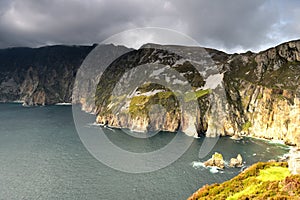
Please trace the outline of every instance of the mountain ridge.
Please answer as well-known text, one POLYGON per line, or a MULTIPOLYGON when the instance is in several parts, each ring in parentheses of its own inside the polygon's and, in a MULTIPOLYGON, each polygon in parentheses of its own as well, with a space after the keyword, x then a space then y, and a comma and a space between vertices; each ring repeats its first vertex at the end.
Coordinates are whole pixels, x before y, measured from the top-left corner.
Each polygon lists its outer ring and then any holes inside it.
MULTIPOLYGON (((173 108, 165 102, 177 100, 176 93, 164 96, 167 92, 159 94, 150 98, 144 98, 147 109, 140 107, 133 106, 130 112, 125 112, 122 118, 106 111, 110 104, 102 105, 98 103, 93 104, 94 98, 101 99, 105 92, 99 93, 94 97, 89 98, 86 89, 81 90, 82 95, 72 96, 75 78, 82 63, 89 54, 93 52, 94 48, 102 45, 84 46, 66 46, 60 45, 36 48, 14 48, 0 50, 0 102, 23 101, 25 105, 45 105, 66 102, 81 103, 84 111, 97 113, 97 122, 119 127, 130 128, 137 130, 147 131, 150 123, 149 116, 131 112, 138 111, 145 113, 151 104, 162 104, 167 111, 163 117, 156 116, 158 120, 150 126, 156 130, 176 131, 180 125, 183 130, 195 124, 194 131, 188 134, 196 136, 203 133, 207 136, 226 135, 250 135, 272 139, 278 139, 283 140, 289 144, 296 144, 299 131, 299 113, 300 39, 281 44, 258 53, 248 52, 237 54, 228 54, 224 52, 208 48, 179 46, 173 45, 146 44, 141 48, 136 50, 115 46, 102 46, 102 52, 107 54, 108 69, 114 65, 116 70, 111 72, 111 79, 115 79, 118 70, 130 71, 132 67, 122 68, 130 63, 137 65, 157 62, 171 66, 167 70, 172 69, 182 74, 185 79, 168 77, 173 84, 183 87, 180 83, 188 80, 195 92, 199 110, 188 107, 182 114, 178 109, 173 108), (118 59, 111 63, 109 59, 110 54, 118 55, 118 59), (21 52, 15 52, 10 56, 5 56, 6 51, 16 51, 16 49, 21 52), (213 80, 221 81, 212 89, 208 88, 215 84, 213 80), (127 120, 130 113, 134 115, 136 119, 127 120), (160 48, 144 48, 148 45, 155 45, 160 48), (23 51, 37 51, 37 54, 23 51), (212 91, 205 92, 205 86, 212 91), (212 113, 219 113, 219 118, 212 113), (166 119, 163 125, 158 124, 166 119), (224 107, 223 110, 218 107, 224 107)), ((101 91, 100 76, 97 76, 84 87, 98 84, 97 89, 101 91)), ((140 95, 126 99, 114 99, 115 104, 127 102, 133 98, 139 101, 140 95)), ((162 72, 155 77, 162 78, 167 76, 162 72)), ((98 63, 94 64, 94 69, 98 69, 98 63)), ((104 87, 113 87, 109 84, 104 87)), ((106 83, 104 78, 102 83, 106 83)))

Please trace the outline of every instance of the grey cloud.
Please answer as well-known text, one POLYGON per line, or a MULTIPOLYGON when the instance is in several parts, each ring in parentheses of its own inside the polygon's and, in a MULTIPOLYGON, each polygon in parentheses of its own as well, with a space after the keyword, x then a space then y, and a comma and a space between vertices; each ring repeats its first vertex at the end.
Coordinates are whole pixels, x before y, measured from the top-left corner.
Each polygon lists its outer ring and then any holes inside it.
MULTIPOLYGON (((282 41, 284 36, 285 41, 296 36, 300 28, 295 18, 299 16, 295 11, 295 5, 300 5, 297 1, 291 1, 292 6, 281 9, 282 5, 281 1, 263 0, 242 1, 236 0, 217 0, 213 1, 207 0, 175 0, 171 1, 165 0, 140 1, 136 0, 54 0, 1 0, 0 5, 0 48, 15 46, 38 46, 48 44, 89 44, 101 41, 114 34, 131 28, 151 26, 174 29, 189 35, 195 39, 202 45, 231 51, 239 49, 244 50, 256 50, 266 45, 272 45, 282 41), (282 20, 290 20, 287 24, 282 25, 282 20)), ((289 4, 289 1, 285 1, 285 5, 289 4)))
POLYGON ((179 6, 185 8, 183 13, 189 22, 189 31, 199 42, 208 45, 212 44, 227 49, 232 49, 238 47, 247 49, 256 47, 262 43, 268 40, 267 34, 278 19, 277 10, 271 7, 267 7, 269 2, 260 0, 246 1, 229 0, 225 1, 196 1, 190 4, 192 5, 187 7, 179 6))

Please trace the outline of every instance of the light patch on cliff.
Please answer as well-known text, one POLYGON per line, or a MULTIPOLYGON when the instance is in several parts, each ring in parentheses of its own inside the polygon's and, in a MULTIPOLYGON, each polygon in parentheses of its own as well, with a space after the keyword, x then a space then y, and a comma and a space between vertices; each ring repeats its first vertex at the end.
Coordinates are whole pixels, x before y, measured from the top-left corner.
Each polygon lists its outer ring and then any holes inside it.
POLYGON ((223 74, 218 74, 210 75, 206 80, 206 81, 205 85, 203 89, 214 89, 218 87, 218 86, 222 84, 224 74, 222 73, 223 74))
POLYGON ((157 76, 163 73, 165 70, 171 68, 168 66, 164 67, 159 69, 153 70, 150 76, 150 77, 157 76))
POLYGON ((140 91, 135 92, 135 96, 142 96, 140 95, 147 96, 152 96, 160 92, 164 92, 164 90, 152 90, 154 91, 150 91, 143 93, 138 92, 140 91))

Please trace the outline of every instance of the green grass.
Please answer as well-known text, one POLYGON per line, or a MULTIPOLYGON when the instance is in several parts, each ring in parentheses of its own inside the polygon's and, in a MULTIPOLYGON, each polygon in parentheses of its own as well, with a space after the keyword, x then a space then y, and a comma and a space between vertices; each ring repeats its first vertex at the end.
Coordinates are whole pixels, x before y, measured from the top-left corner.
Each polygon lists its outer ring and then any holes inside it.
MULTIPOLYGON (((273 181, 278 181, 282 180, 288 176, 290 175, 290 171, 285 167, 273 166, 275 167, 272 167, 265 169, 259 171, 259 176, 256 177, 256 179, 262 181, 262 182, 273 181)), ((227 200, 237 200, 241 198, 243 196, 248 196, 254 194, 259 190, 261 190, 261 189, 263 185, 264 184, 260 183, 257 185, 250 185, 243 190, 227 198, 227 200)))
POLYGON ((223 158, 222 154, 221 154, 217 152, 215 152, 215 153, 212 157, 213 159, 222 160, 223 160, 223 158))
POLYGON ((147 114, 147 110, 145 110, 146 106, 149 101, 150 98, 149 97, 144 95, 139 95, 141 96, 134 96, 131 100, 129 108, 129 112, 133 115, 131 116, 137 116, 139 114, 141 116, 147 114))
POLYGON ((226 198, 226 200, 237 200, 241 198, 242 196, 255 193, 257 191, 258 187, 257 185, 251 185, 247 187, 243 190, 231 196, 226 198))
POLYGON ((246 122, 246 123, 242 125, 242 129, 243 131, 247 131, 252 125, 253 124, 249 121, 246 122))
POLYGON ((257 199, 297 199, 300 194, 300 175, 290 175, 288 168, 287 162, 260 162, 253 165, 237 176, 230 180, 220 184, 206 185, 200 189, 189 198, 189 200, 204 199, 221 199, 234 200, 257 199))
POLYGON ((171 111, 172 112, 177 110, 176 106, 174 105, 178 104, 178 102, 177 98, 183 98, 184 102, 189 102, 195 100, 197 100, 204 96, 209 94, 212 91, 210 89, 194 91, 192 92, 188 92, 185 94, 175 93, 157 84, 149 83, 147 83, 137 89, 139 92, 144 93, 149 91, 160 90, 166 90, 149 96, 141 95, 132 97, 130 101, 129 111, 132 117, 140 116, 144 116, 147 115, 148 111, 147 109, 149 105, 154 104, 159 104, 163 106, 167 111, 171 111))
POLYGON ((260 170, 259 175, 259 176, 255 178, 259 180, 266 182, 264 181, 271 181, 282 180, 286 177, 290 175, 290 172, 288 168, 284 167, 281 167, 275 166, 262 170, 260 170))
POLYGON ((300 73, 299 70, 300 62, 297 61, 291 62, 288 61, 282 65, 279 69, 271 71, 266 72, 260 84, 274 89, 279 88, 289 90, 293 90, 297 89, 298 85, 299 77, 300 73), (283 86, 278 87, 277 84, 281 84, 283 86))
POLYGON ((211 91, 210 89, 205 89, 207 90, 199 90, 194 92, 190 92, 186 94, 185 93, 184 100, 185 102, 189 102, 194 100, 198 100, 197 99, 202 97, 212 92, 211 91))
POLYGON ((162 106, 166 109, 167 112, 172 112, 174 116, 178 111, 178 102, 175 95, 172 91, 162 91, 164 92, 159 92, 150 96, 141 95, 132 97, 130 102, 129 111, 132 117, 143 117, 148 115, 148 110, 150 105, 158 104, 162 106))
POLYGON ((163 91, 165 92, 161 92, 157 93, 158 97, 161 99, 168 99, 170 96, 175 95, 172 91, 163 91))

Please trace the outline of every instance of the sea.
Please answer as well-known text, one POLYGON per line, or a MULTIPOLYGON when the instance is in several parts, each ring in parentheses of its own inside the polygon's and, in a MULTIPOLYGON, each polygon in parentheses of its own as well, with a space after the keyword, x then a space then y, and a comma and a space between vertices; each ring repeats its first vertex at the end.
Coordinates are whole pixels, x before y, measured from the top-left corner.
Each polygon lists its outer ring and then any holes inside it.
MULTIPOLYGON (((122 199, 128 200, 143 199, 151 200, 186 199, 205 184, 220 183, 230 179, 252 164, 261 161, 267 161, 271 159, 278 159, 289 151, 289 147, 281 144, 276 144, 263 140, 248 138, 241 140, 233 140, 228 137, 221 137, 205 158, 199 158, 199 150, 205 138, 195 138, 185 153, 171 164, 155 171, 142 173, 132 173, 121 171, 105 164, 95 158, 85 146, 80 138, 73 119, 72 106, 62 105, 35 107, 25 107, 17 103, 0 103, 0 199, 6 200, 15 199, 41 200, 50 199, 87 199, 91 200, 122 199), (227 164, 231 158, 241 154, 244 162, 244 168, 231 168, 227 167, 223 170, 204 167, 203 162, 211 157, 216 152, 222 153, 227 164)), ((109 140, 127 151, 138 152, 150 152, 161 148, 169 143, 174 137, 175 133, 161 132, 152 137, 146 138, 140 138, 134 137, 119 129, 107 128, 94 125, 95 115, 83 114, 88 118, 84 123, 85 129, 103 129, 109 140)))

